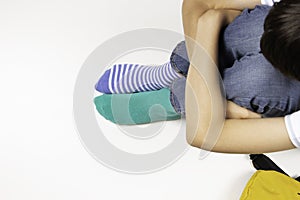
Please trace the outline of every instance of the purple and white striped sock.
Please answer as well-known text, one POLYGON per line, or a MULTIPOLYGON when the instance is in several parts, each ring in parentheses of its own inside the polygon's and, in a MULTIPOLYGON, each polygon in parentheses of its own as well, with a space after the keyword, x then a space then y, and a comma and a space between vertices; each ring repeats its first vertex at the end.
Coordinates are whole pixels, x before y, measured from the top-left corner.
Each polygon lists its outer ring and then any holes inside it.
POLYGON ((164 88, 169 87, 173 80, 174 80, 183 76, 179 73, 178 73, 171 67, 171 63, 169 62, 164 64, 157 66, 133 64, 116 64, 111 68, 106 71, 100 78, 98 82, 95 86, 96 90, 103 93, 109 94, 116 93, 114 94, 129 93, 140 92, 158 90, 164 88))

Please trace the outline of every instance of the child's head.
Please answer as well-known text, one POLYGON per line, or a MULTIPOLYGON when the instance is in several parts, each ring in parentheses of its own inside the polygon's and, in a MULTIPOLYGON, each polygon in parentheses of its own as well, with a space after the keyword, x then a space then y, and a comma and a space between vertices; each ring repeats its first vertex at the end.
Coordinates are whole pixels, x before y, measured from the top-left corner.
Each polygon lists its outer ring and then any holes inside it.
POLYGON ((297 79, 300 80, 300 0, 283 0, 280 2, 275 4, 267 16, 264 25, 264 32, 260 44, 263 55, 271 62, 274 67, 278 69, 284 74, 297 79))

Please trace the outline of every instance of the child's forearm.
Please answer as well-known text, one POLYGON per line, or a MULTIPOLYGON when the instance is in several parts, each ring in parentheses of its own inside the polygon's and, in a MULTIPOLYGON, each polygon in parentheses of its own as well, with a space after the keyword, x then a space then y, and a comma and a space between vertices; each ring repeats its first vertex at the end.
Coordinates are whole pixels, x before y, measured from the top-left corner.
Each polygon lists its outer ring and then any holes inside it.
MULTIPOLYGON (((285 127, 285 123, 283 118, 263 118, 261 119, 228 119, 226 120, 222 131, 218 139, 214 145, 212 149, 207 149, 215 152, 232 153, 243 153, 247 154, 252 153, 264 153, 273 152, 292 149, 295 148, 290 139, 285 127)), ((199 147, 203 146, 200 142, 194 146, 199 147)))

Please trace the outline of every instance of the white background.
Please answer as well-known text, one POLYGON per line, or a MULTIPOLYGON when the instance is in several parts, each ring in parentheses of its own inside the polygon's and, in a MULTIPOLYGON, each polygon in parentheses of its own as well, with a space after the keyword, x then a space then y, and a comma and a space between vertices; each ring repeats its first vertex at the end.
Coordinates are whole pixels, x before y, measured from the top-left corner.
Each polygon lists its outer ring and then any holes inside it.
MULTIPOLYGON (((98 199, 113 200, 117 199, 146 200, 161 200, 170 199, 175 200, 190 199, 229 200, 238 199, 248 179, 254 171, 246 155, 236 155, 211 153, 205 160, 198 160, 199 150, 192 148, 177 162, 171 166, 156 173, 145 175, 131 175, 118 173, 103 166, 93 159, 83 147, 75 129, 72 112, 72 95, 77 74, 82 64, 89 54, 99 45, 106 40, 117 34, 135 29, 148 27, 161 28, 182 32, 182 28, 180 12, 181 1, 167 0, 112 0, 108 1, 84 0, 45 1, 29 0, 25 1, 19 0, 4 1, 0 0, 0 89, 1 93, 0 114, 1 123, 0 128, 0 200, 41 200, 81 199, 90 200, 98 199)), ((291 175, 300 174, 299 150, 268 154, 291 175)))

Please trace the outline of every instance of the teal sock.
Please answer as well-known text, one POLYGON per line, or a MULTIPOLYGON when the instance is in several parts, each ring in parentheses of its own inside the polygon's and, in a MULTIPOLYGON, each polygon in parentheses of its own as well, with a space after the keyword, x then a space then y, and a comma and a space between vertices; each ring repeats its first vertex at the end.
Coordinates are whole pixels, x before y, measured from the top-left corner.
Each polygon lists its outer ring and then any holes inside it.
POLYGON ((143 92, 130 94, 105 94, 94 98, 94 102, 97 110, 103 117, 117 124, 129 125, 149 123, 159 121, 164 121, 180 119, 181 115, 176 112, 173 107, 170 101, 170 89, 164 88, 156 91, 143 92))

